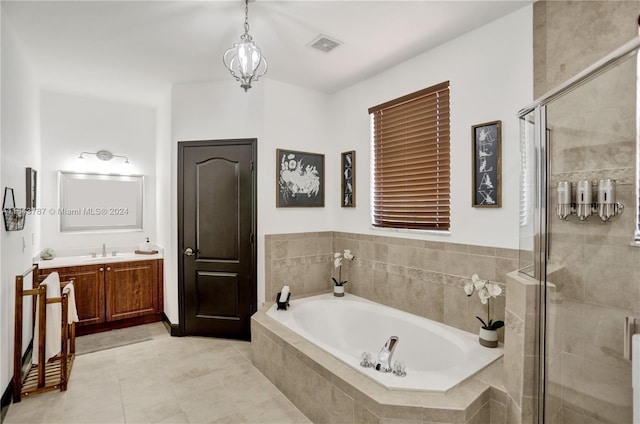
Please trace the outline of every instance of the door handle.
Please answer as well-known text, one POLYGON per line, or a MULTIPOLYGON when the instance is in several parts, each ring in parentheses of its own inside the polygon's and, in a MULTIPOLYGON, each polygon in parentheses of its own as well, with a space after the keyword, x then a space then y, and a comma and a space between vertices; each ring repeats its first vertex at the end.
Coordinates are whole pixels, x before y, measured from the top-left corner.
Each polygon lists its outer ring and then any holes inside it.
POLYGON ((623 340, 623 354, 624 358, 628 360, 632 360, 633 348, 632 338, 634 334, 640 334, 640 317, 635 317, 627 316, 625 318, 625 322, 623 340))
POLYGON ((185 255, 189 256, 193 256, 195 255, 195 251, 192 248, 188 247, 187 247, 184 252, 185 255))

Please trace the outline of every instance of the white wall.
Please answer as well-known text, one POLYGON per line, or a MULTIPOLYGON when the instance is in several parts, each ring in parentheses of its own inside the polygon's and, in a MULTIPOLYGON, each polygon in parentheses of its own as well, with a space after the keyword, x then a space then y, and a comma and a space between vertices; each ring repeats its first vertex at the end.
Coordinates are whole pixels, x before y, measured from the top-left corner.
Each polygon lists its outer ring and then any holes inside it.
MULTIPOLYGON (((357 205, 355 209, 341 208, 333 201, 328 211, 334 218, 335 230, 508 248, 518 248, 519 152, 519 130, 516 112, 533 100, 532 7, 531 5, 401 64, 394 68, 336 94, 331 100, 332 120, 337 123, 333 130, 335 151, 332 156, 339 157, 339 151, 356 150, 356 185, 357 205), (450 82, 451 122, 451 230, 448 236, 372 229, 370 225, 370 140, 368 108, 387 101, 447 80, 450 82), (471 126, 494 120, 502 120, 502 208, 471 208, 471 126)), ((340 172, 329 168, 330 173, 340 172)))
MULTIPOLYGON (((177 141, 237 138, 258 138, 258 302, 264 300, 264 234, 334 230, 438 240, 501 247, 516 248, 518 241, 518 124, 515 115, 518 109, 532 100, 532 7, 527 7, 334 95, 325 94, 268 79, 262 80, 245 94, 233 80, 175 85, 158 108, 50 92, 42 93, 42 157, 46 159, 40 167, 42 207, 57 207, 55 170, 73 168, 73 159, 79 152, 106 149, 129 156, 137 173, 148 175, 145 208, 145 232, 165 247, 165 312, 173 324, 178 322, 177 259, 182 247, 177 245, 177 141), (379 231, 370 228, 369 201, 370 141, 368 107, 440 82, 451 80, 452 177, 452 228, 449 236, 379 231), (325 154, 325 208, 275 208, 275 151, 277 147, 325 154), (476 209, 471 207, 470 125, 497 119, 503 120, 503 207, 499 209, 476 209), (340 151, 357 150, 357 208, 340 208, 340 151)), ((58 234, 56 218, 44 217, 40 247, 95 247, 105 241, 109 245, 136 244, 145 234, 75 236, 58 234)), ((22 119, 33 114, 36 128, 38 104, 33 111, 16 112, 22 119)), ((5 176, 3 151, 2 172, 5 176)))
MULTIPOLYGON (((528 7, 401 64, 392 69, 333 95, 329 95, 267 79, 259 82, 246 94, 232 81, 174 85, 172 100, 172 136, 174 143, 172 158, 172 184, 176 184, 176 162, 175 141, 258 137, 258 303, 264 300, 264 234, 333 230, 429 239, 510 248, 518 247, 518 201, 519 155, 517 110, 532 101, 532 8, 528 7), (370 227, 369 204, 370 143, 368 107, 446 80, 451 80, 452 188, 452 226, 450 235, 445 236, 411 232, 404 233, 375 230, 370 227), (275 152, 277 147, 325 154, 325 208, 275 208, 275 152), (502 209, 477 209, 471 207, 471 125, 494 120, 503 120, 502 174, 503 178, 502 209), (357 150, 357 208, 340 208, 340 151, 357 150)), ((171 322, 177 323, 177 285, 174 293, 166 293, 171 322)), ((171 199, 172 211, 177 208, 177 199, 171 199)), ((177 278, 177 269, 173 269, 169 278, 177 278)), ((180 253, 174 241, 173 252, 180 253)))
POLYGON ((172 151, 173 145, 171 137, 171 89, 168 88, 157 108, 156 131, 157 136, 156 147, 156 169, 157 183, 155 212, 156 216, 156 238, 158 245, 165 247, 163 280, 164 306, 164 312, 172 322, 178 323, 177 298, 177 281, 174 274, 177 265, 175 252, 172 248, 177 238, 172 226, 176 216, 176 208, 172 208, 171 202, 173 197, 172 193, 172 151))
POLYGON ((165 257, 172 256, 165 266, 165 278, 175 282, 173 285, 166 284, 165 299, 165 313, 171 322, 175 324, 179 323, 178 298, 178 278, 177 259, 185 246, 178 246, 177 203, 177 142, 186 141, 243 138, 258 138, 258 155, 260 159, 260 141, 263 131, 263 113, 264 91, 263 84, 257 84, 245 94, 231 81, 180 84, 172 86, 171 107, 171 154, 164 166, 171 170, 171 195, 170 208, 172 212, 171 221, 171 244, 165 251, 165 257))
MULTIPOLYGON (((182 84, 173 86, 172 107, 172 137, 175 145, 180 141, 246 138, 257 138, 258 246, 258 302, 264 298, 264 234, 310 231, 324 231, 332 229, 332 221, 325 208, 275 208, 275 181, 276 149, 281 148, 320 153, 326 153, 331 141, 326 121, 328 110, 328 96, 314 91, 266 79, 256 84, 245 94, 236 82, 230 79, 220 82, 182 84)), ((174 298, 169 292, 168 316, 173 323, 178 323, 176 285, 174 298)), ((327 179, 328 185, 325 202, 338 195, 338 190, 332 187, 332 179, 327 179)), ((176 174, 177 154, 174 149, 171 166, 176 174)), ((177 209, 177 199, 172 199, 172 210, 177 209)), ((182 247, 174 244, 174 251, 180 254, 182 247)), ((169 275, 177 280, 177 267, 169 275)), ((174 219, 173 234, 177 234, 177 224, 174 219)), ((177 178, 173 177, 172 182, 176 184, 177 178)))
MULTIPOLYGON (((12 187, 15 193, 17 207, 26 207, 26 167, 40 168, 39 94, 33 72, 23 54, 4 15, 1 15, 1 79, 0 86, 2 90, 1 102, 0 185, 0 193, 4 193, 4 187, 12 187)), ((4 223, 0 224, 1 239, 0 296, 0 393, 4 392, 13 375, 13 353, 15 285, 15 275, 21 274, 32 265, 31 259, 38 242, 37 238, 39 223, 37 217, 27 215, 24 230, 10 232, 4 231, 4 223)), ((26 281, 30 285, 30 280, 26 281)))
POLYGON ((38 206, 48 211, 42 217, 42 248, 65 249, 78 249, 95 250, 105 243, 108 247, 135 246, 149 236, 152 242, 156 242, 156 109, 152 107, 47 91, 41 91, 41 116, 42 164, 40 172, 40 182, 41 202, 38 206), (82 151, 95 152, 108 149, 113 154, 127 156, 131 164, 131 173, 145 175, 145 199, 143 207, 143 231, 100 233, 59 233, 59 215, 47 213, 58 208, 58 170, 94 172, 101 165, 104 172, 120 173, 123 159, 115 158, 108 162, 99 161, 95 156, 85 155, 86 166, 82 169, 77 167, 75 160, 82 151))

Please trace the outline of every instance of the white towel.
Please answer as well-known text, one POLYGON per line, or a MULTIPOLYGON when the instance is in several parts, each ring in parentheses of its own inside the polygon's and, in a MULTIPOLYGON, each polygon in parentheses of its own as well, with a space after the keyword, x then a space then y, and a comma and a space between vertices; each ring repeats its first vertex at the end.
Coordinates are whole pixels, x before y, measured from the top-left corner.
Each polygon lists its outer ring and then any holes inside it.
POLYGON ((278 302, 282 303, 287 301, 288 295, 289 297, 290 290, 289 286, 285 285, 282 289, 281 292, 278 302))
POLYGON ((68 297, 67 312, 68 310, 67 319, 68 325, 79 321, 79 317, 78 317, 75 299, 75 295, 73 283, 69 283, 63 288, 63 293, 67 293, 68 297))
MULTIPOLYGON (((58 354, 61 350, 61 336, 62 314, 61 303, 46 304, 45 362, 46 361, 58 354)), ((51 298, 60 297, 60 282, 58 272, 53 272, 40 284, 46 286, 46 297, 51 298)), ((36 312, 33 347, 33 352, 32 356, 34 364, 38 362, 39 347, 38 343, 39 331, 39 314, 37 310, 37 299, 34 305, 36 312)))

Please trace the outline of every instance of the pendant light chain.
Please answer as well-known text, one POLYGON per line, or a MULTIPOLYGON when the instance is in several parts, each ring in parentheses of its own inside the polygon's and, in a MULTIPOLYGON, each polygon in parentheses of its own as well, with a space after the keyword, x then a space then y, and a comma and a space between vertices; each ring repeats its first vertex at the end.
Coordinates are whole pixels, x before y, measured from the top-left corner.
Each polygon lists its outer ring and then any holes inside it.
POLYGON ((251 39, 251 35, 250 37, 249 32, 248 11, 248 0, 245 0, 245 16, 244 27, 245 33, 244 35, 251 39))

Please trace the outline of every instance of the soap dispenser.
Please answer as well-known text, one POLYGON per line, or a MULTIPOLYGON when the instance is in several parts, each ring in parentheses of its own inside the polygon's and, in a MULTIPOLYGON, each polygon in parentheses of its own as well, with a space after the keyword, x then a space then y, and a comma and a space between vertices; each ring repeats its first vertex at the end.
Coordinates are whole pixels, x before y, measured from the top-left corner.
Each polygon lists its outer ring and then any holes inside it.
POLYGON ((143 252, 149 252, 153 249, 151 249, 151 245, 149 239, 149 237, 146 237, 146 241, 142 243, 139 247, 139 250, 143 252))

